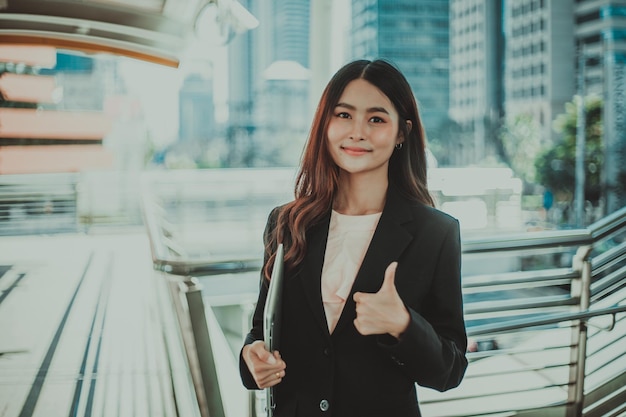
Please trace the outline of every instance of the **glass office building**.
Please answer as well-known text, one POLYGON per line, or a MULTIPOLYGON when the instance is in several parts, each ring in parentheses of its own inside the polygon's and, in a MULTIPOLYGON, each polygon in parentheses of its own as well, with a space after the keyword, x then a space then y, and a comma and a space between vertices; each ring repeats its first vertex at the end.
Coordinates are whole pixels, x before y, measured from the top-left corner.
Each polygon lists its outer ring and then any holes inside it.
POLYGON ((461 164, 470 164, 479 162, 490 152, 488 148, 494 143, 498 125, 503 114, 503 100, 502 81, 504 49, 502 26, 502 1, 478 0, 450 0, 450 117, 469 138, 463 145, 467 148, 462 157, 461 164))
POLYGON ((418 101, 423 120, 429 136, 436 136, 438 132, 448 120, 449 94, 449 0, 352 0, 352 44, 353 58, 383 58, 390 59, 403 71, 412 87, 418 101))
POLYGON ((578 63, 583 74, 580 94, 595 94, 604 98, 604 147, 605 155, 603 172, 605 176, 602 181, 606 186, 606 212, 611 213, 626 205, 626 196, 617 185, 626 183, 626 1, 592 0, 577 0, 575 6, 576 38, 579 56, 578 63))

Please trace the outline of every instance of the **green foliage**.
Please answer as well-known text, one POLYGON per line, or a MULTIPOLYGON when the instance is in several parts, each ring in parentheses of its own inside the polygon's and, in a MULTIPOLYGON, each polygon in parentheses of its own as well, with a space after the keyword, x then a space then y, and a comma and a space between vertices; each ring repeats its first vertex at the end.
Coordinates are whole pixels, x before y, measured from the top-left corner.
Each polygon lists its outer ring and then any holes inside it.
POLYGON ((500 136, 502 143, 505 158, 516 176, 530 183, 534 182, 536 174, 534 162, 541 149, 540 144, 540 127, 536 120, 530 115, 523 114, 506 119, 501 129, 500 136))
MULTIPOLYGON (((577 95, 572 102, 565 103, 565 113, 558 115, 554 123, 554 129, 562 135, 562 140, 540 154, 535 161, 535 166, 537 174, 537 181, 552 191, 559 200, 571 201, 573 197, 575 188, 576 143, 577 123, 577 104, 582 99, 577 95)), ((585 183, 585 199, 595 203, 601 198, 601 172, 603 165, 603 145, 602 100, 595 96, 589 96, 584 99, 586 128, 585 133, 585 158, 584 165, 586 174, 585 183)))

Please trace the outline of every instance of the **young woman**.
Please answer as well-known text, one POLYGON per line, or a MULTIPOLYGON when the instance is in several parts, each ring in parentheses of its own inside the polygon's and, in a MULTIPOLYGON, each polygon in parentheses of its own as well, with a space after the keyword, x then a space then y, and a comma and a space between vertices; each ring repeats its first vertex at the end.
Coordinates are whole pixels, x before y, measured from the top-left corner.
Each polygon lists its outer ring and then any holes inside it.
POLYGON ((389 62, 360 60, 345 65, 333 77, 322 94, 296 181, 295 200, 272 211, 265 232, 265 258, 260 293, 251 328, 241 352, 240 368, 243 384, 250 389, 274 387, 275 417, 313 416, 358 417, 420 417, 415 383, 442 391, 458 386, 468 365, 465 355, 467 343, 463 315, 460 276, 460 241, 458 221, 434 208, 427 187, 425 136, 414 96, 404 76, 389 62), (262 318, 277 243, 285 246, 285 275, 283 293, 281 339, 279 350, 271 353, 264 349, 262 318))

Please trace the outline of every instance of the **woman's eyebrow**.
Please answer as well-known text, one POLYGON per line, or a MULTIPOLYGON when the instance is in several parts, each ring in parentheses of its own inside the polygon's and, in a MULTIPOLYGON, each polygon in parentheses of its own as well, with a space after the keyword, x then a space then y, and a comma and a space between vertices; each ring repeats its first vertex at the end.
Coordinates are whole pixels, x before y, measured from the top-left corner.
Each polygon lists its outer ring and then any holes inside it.
POLYGON ((379 112, 387 114, 389 114, 389 112, 383 107, 370 107, 372 108, 368 108, 367 111, 369 113, 379 112))
MULTIPOLYGON (((383 107, 371 107, 365 110, 367 111, 365 112, 370 113, 380 112, 382 113, 389 114, 389 112, 383 107)), ((336 107, 341 107, 346 108, 350 110, 356 110, 356 107, 350 104, 341 102, 336 105, 336 107)))

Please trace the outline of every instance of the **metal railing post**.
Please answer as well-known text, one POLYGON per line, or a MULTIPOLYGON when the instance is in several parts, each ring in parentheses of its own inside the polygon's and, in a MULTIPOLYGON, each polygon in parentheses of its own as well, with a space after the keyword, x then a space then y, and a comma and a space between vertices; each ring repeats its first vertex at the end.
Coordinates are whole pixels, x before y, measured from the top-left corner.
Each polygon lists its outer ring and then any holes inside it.
MULTIPOLYGON (((570 371, 568 391, 568 396, 567 417, 578 417, 582 416, 584 393, 585 370, 587 347, 587 321, 581 318, 572 328, 572 340, 570 352, 570 371)), ((581 312, 589 308, 590 302, 591 266, 589 259, 592 246, 582 246, 577 251, 573 261, 573 270, 578 271, 578 277, 572 280, 571 289, 571 296, 579 299, 579 308, 581 312)))
MULTIPOLYGON (((241 333, 245 336, 249 330, 251 326, 252 318, 254 312, 255 306, 255 302, 250 304, 245 304, 241 306, 242 310, 242 314, 241 333)), ((247 417, 257 417, 256 396, 256 390, 248 390, 248 413, 247 417)))
POLYGON ((190 322, 194 341, 196 357, 200 372, 202 389, 206 403, 209 417, 225 417, 225 413, 220 390, 214 355, 209 334, 201 288, 195 278, 187 278, 184 282, 186 288, 183 288, 186 298, 190 322))

